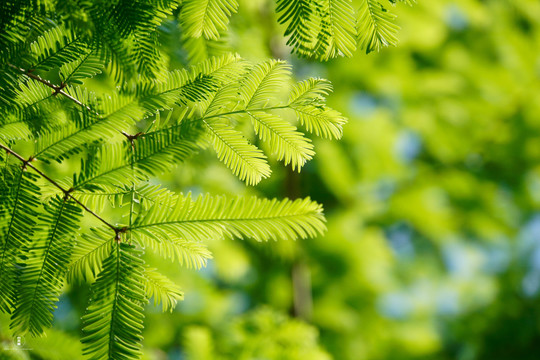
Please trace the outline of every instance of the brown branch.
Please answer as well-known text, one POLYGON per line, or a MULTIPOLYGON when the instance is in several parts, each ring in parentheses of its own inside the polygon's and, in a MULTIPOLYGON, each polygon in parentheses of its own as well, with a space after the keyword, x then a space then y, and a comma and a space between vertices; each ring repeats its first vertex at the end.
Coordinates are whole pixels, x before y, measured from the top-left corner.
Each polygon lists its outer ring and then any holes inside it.
POLYGON ((32 168, 36 172, 42 177, 49 181, 53 185, 63 192, 65 197, 69 197, 72 199, 84 209, 98 219, 103 223, 114 231, 117 238, 122 233, 126 232, 127 229, 123 228, 118 228, 114 226, 105 220, 81 202, 71 194, 72 189, 65 189, 55 181, 49 177, 40 170, 30 163, 34 158, 25 159, 16 152, 0 143, 0 148, 4 149, 8 153, 14 156, 23 163, 23 168, 28 167, 32 168))
MULTIPOLYGON (((131 146, 133 151, 135 151, 135 140, 137 140, 140 136, 144 136, 146 134, 143 132, 139 132, 133 135, 131 135, 125 132, 126 131, 121 131, 121 132, 130 142, 131 146)), ((133 161, 133 156, 132 159, 133 161)), ((133 167, 133 164, 132 165, 133 167)))
POLYGON ((67 84, 63 83, 60 86, 53 84, 47 80, 40 77, 34 74, 33 74, 31 70, 26 70, 18 67, 12 64, 7 64, 11 67, 19 71, 28 77, 37 81, 49 87, 54 90, 53 95, 61 94, 75 103, 80 106, 97 115, 99 114, 83 103, 63 90, 67 84))

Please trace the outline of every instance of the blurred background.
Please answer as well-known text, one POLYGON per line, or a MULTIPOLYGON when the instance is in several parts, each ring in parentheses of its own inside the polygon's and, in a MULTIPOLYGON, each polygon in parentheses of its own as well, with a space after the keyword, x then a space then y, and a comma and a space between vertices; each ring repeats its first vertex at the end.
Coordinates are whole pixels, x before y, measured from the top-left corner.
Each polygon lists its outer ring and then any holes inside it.
MULTIPOLYGON (((272 177, 249 189, 234 177, 209 150, 160 180, 178 191, 251 194, 268 197, 310 197, 324 205, 328 229, 324 237, 294 242, 215 241, 208 244, 215 257, 203 270, 190 270, 160 261, 159 268, 182 287, 185 297, 172 314, 148 305, 144 342, 146 359, 299 359, 375 360, 436 359, 539 359, 540 351, 540 2, 536 0, 421 0, 412 7, 401 4, 392 9, 401 28, 398 47, 323 63, 292 57, 270 0, 243 0, 221 41, 184 39, 176 20, 162 25, 164 50, 171 57, 171 68, 179 68, 223 51, 234 51, 251 61, 277 57, 291 62, 297 79, 315 76, 331 79, 335 89, 328 104, 350 118, 341 141, 315 141, 317 155, 297 174, 274 162, 272 177)), ((8 356, 53 359, 81 359, 78 339, 88 288, 80 285, 63 296, 55 315, 55 326, 46 339, 21 339, 34 351, 10 352, 8 356)), ((2 334, 10 333, 3 324, 2 334)))

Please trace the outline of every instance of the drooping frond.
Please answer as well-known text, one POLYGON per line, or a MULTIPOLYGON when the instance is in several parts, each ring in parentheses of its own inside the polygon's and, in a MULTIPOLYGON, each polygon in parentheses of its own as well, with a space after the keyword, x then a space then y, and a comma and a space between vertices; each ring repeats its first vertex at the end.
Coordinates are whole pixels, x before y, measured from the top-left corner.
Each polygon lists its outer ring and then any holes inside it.
POLYGON ((319 59, 326 60, 339 56, 351 56, 356 48, 356 29, 355 14, 350 0, 278 0, 276 10, 279 16, 278 22, 288 25, 284 34, 289 37, 287 44, 293 47, 293 52, 303 56, 313 56, 319 59))
POLYGON ((354 10, 350 0, 327 0, 324 2, 325 10, 325 17, 323 21, 323 28, 322 32, 326 34, 321 36, 320 37, 319 43, 324 44, 322 48, 324 51, 319 51, 321 58, 327 59, 339 56, 344 56, 351 57, 356 49, 356 20, 354 16, 354 10))
POLYGON ((358 26, 359 41, 360 47, 368 53, 372 51, 378 51, 385 46, 396 46, 397 42, 397 34, 399 27, 393 23, 395 16, 391 13, 377 0, 364 0, 359 11, 360 15, 358 26))
POLYGON ((212 255, 205 244, 201 242, 190 241, 179 238, 173 234, 171 234, 167 237, 158 238, 150 236, 145 236, 143 233, 137 236, 137 241, 143 246, 151 249, 156 254, 164 258, 177 262, 182 266, 189 268, 199 269, 206 266, 208 260, 212 258, 212 255))
POLYGON ((197 38, 202 36, 207 39, 217 40, 219 37, 219 32, 226 29, 231 15, 237 11, 238 5, 237 0, 185 0, 182 4, 180 19, 186 36, 197 38))
POLYGON ((263 142, 267 142, 275 152, 278 160, 283 160, 286 166, 291 163, 293 170, 297 168, 299 170, 306 162, 312 158, 314 154, 313 147, 310 140, 304 137, 302 133, 298 132, 294 126, 276 115, 260 111, 248 111, 249 116, 251 117, 255 132, 263 142))
MULTIPOLYGON (((292 52, 305 57, 312 57, 322 60, 326 60, 340 56, 352 56, 357 47, 364 49, 367 53, 385 46, 395 46, 397 42, 396 34, 399 28, 394 22, 395 17, 377 0, 361 0, 358 15, 355 11, 351 0, 277 0, 277 6, 276 10, 279 16, 278 21, 286 26, 285 34, 288 38, 287 45, 292 46, 292 52)), ((388 0, 392 5, 398 1, 411 5, 414 0, 388 0)))
POLYGON ((167 212, 161 211, 159 205, 153 207, 136 219, 131 229, 134 238, 145 236, 160 239, 166 238, 172 234, 180 238, 193 241, 209 238, 211 239, 227 237, 250 238, 260 241, 283 239, 293 240, 299 238, 314 237, 325 229, 322 207, 308 198, 295 200, 271 200, 245 197, 231 198, 223 196, 200 196, 194 201, 189 194, 185 196, 178 196, 172 210, 167 212))
POLYGON ((102 267, 103 262, 111 252, 114 243, 113 236, 110 229, 102 228, 92 228, 91 230, 78 238, 72 251, 71 260, 66 273, 68 283, 73 283, 93 280, 100 271, 102 267))
POLYGON ((279 16, 278 21, 282 24, 286 24, 285 36, 290 36, 286 44, 293 47, 293 51, 299 54, 309 54, 313 47, 314 38, 317 34, 317 25, 320 21, 320 5, 318 1, 308 0, 277 0, 277 6, 276 11, 279 16))
POLYGON ((27 255, 27 259, 19 280, 17 295, 17 302, 12 317, 11 327, 21 334, 28 332, 34 335, 39 335, 51 325, 54 310, 63 285, 64 277, 74 243, 73 239, 78 226, 78 221, 82 211, 70 200, 57 197, 45 208, 47 212, 40 218, 41 222, 49 225, 35 241, 27 255))
POLYGON ((313 144, 295 126, 280 116, 278 112, 288 112, 295 116, 307 131, 328 138, 340 138, 346 119, 339 113, 326 105, 325 101, 331 90, 331 84, 325 79, 311 79, 297 83, 290 92, 288 102, 283 102, 290 79, 290 67, 283 61, 272 60, 252 66, 236 78, 231 77, 229 82, 208 99, 197 104, 197 111, 193 121, 202 120, 208 127, 219 158, 241 179, 253 186, 268 175, 270 171, 266 164, 264 154, 250 144, 234 127, 246 121, 250 122, 259 138, 270 145, 271 152, 275 153, 279 159, 299 170, 314 155, 313 144), (238 101, 238 94, 243 101, 238 101))
POLYGON ((141 346, 144 315, 144 306, 147 301, 144 288, 145 280, 143 276, 144 269, 140 251, 125 243, 114 244, 110 254, 104 262, 103 267, 96 281, 91 288, 92 296, 85 314, 82 319, 84 326, 83 330, 84 336, 81 340, 84 354, 93 360, 102 360, 139 359, 141 355, 141 346))
POLYGON ((283 91, 283 87, 287 84, 290 76, 290 65, 282 61, 276 60, 272 60, 256 64, 241 81, 240 93, 246 109, 252 109, 261 107, 267 105, 269 101, 275 99, 277 94, 283 91))
POLYGON ((102 73, 104 66, 103 62, 95 50, 87 49, 86 52, 79 56, 76 60, 63 64, 60 69, 60 76, 64 84, 82 84, 84 79, 92 78, 98 74, 102 73))
POLYGON ((41 36, 34 42, 30 46, 34 59, 27 65, 28 69, 47 71, 55 67, 59 67, 68 62, 75 61, 79 58, 81 52, 86 52, 88 47, 79 37, 72 32, 61 26, 58 26, 51 29, 41 36))
POLYGON ((225 124, 213 121, 205 121, 205 124, 211 136, 213 146, 220 160, 241 180, 250 185, 255 185, 263 178, 270 176, 271 171, 263 152, 255 146, 249 143, 247 139, 239 132, 231 128, 225 124))
POLYGON ((183 300, 183 293, 176 284, 153 268, 145 267, 142 275, 144 283, 145 294, 148 299, 153 298, 154 300, 154 305, 161 304, 163 311, 173 311, 178 301, 183 300))
POLYGON ((33 240, 34 227, 38 213, 40 188, 35 184, 37 178, 32 174, 19 167, 14 171, 10 172, 4 171, 2 174, 5 185, 0 187, 2 191, 2 205, 0 210, 7 215, 0 217, 0 311, 10 313, 14 306, 15 300, 15 292, 24 251, 29 248, 33 240))
POLYGON ((326 98, 332 90, 330 82, 324 79, 319 79, 311 78, 304 81, 298 82, 292 89, 289 100, 289 105, 295 112, 299 121, 305 128, 309 132, 313 133, 318 136, 322 136, 329 139, 337 139, 341 138, 343 131, 342 129, 347 120, 337 111, 327 106, 325 103, 326 98))

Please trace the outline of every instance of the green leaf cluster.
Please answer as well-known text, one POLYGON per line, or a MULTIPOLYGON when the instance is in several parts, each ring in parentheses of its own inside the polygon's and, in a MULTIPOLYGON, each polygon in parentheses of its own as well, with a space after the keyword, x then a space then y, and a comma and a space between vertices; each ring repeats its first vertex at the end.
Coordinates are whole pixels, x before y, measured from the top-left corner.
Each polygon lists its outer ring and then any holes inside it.
POLYGON ((152 298, 166 310, 172 310, 183 295, 178 285, 144 262, 145 251, 188 267, 202 268, 211 257, 204 240, 227 238, 253 239, 257 241, 302 239, 319 235, 326 229, 321 205, 309 199, 284 200, 174 193, 154 183, 156 178, 212 146, 220 160, 241 180, 252 186, 270 175, 269 155, 298 171, 316 154, 308 133, 330 139, 340 139, 346 118, 325 104, 332 87, 327 80, 315 78, 295 83, 288 63, 276 60, 251 63, 230 52, 178 70, 168 70, 167 54, 160 49, 161 26, 179 20, 188 37, 216 39, 237 7, 235 2, 209 0, 203 10, 198 2, 156 1, 68 1, 60 3, 46 0, 37 2, 7 1, 1 14, 0 95, 0 310, 11 315, 11 328, 18 334, 41 335, 52 324, 53 312, 66 284, 90 283, 91 294, 83 321, 83 349, 89 359, 136 359, 140 357, 145 304, 152 298), (64 174, 58 169, 74 167, 73 173, 64 174))
MULTIPOLYGON (((345 0, 278 0, 276 10, 279 16, 278 21, 286 26, 285 34, 288 38, 287 44, 291 46, 297 55, 325 60, 341 56, 351 57, 356 49, 362 49, 367 53, 380 50, 383 46, 395 46, 397 42, 397 32, 399 28, 395 23, 395 16, 388 9, 388 5, 393 5, 397 2, 389 0, 387 5, 377 0, 363 0, 359 1, 345 0)), ((402 1, 411 5, 413 1, 402 1)))

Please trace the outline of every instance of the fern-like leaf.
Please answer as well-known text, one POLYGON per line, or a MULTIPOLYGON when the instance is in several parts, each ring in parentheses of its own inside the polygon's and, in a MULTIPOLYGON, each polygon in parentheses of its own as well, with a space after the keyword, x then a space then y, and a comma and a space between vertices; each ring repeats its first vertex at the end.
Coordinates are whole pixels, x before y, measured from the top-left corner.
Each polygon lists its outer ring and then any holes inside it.
POLYGON ((286 166, 291 163, 293 169, 300 169, 306 162, 312 158, 314 154, 313 147, 310 140, 304 137, 302 133, 298 132, 294 126, 276 115, 260 111, 247 111, 251 118, 256 133, 262 141, 268 143, 271 149, 276 152, 277 160, 283 160, 286 166))
POLYGON ((231 128, 225 124, 213 121, 205 121, 205 124, 211 136, 213 146, 219 158, 226 166, 230 168, 238 178, 250 185, 255 185, 263 179, 270 176, 271 171, 264 154, 260 149, 249 143, 247 139, 239 132, 231 128))
POLYGON ((122 188, 125 183, 131 182, 136 183, 152 175, 158 175, 170 169, 175 165, 187 159, 206 145, 201 139, 201 132, 197 128, 191 127, 187 123, 182 126, 172 127, 145 134, 132 143, 126 142, 102 146, 93 154, 83 162, 82 170, 79 176, 75 177, 72 186, 73 190, 95 189, 99 188, 104 191, 112 191, 114 187, 122 188), (129 155, 132 149, 134 156, 129 155))
POLYGON ((206 266, 208 260, 212 258, 212 254, 208 249, 206 245, 200 242, 190 241, 179 238, 173 234, 169 234, 169 237, 158 238, 150 236, 146 236, 140 233, 137 237, 137 242, 143 246, 152 250, 156 254, 173 261, 177 262, 182 266, 189 268, 199 269, 206 266))
POLYGON ((8 214, 0 219, 0 311, 10 313, 14 307, 16 294, 16 282, 20 272, 21 263, 33 240, 33 234, 39 207, 39 198, 40 188, 35 184, 36 176, 19 167, 17 171, 11 172, 3 172, 4 181, 8 186, 3 188, 2 200, 3 204, 1 211, 8 214))
POLYGON ((391 13, 377 0, 363 0, 360 10, 360 17, 358 23, 358 30, 360 47, 368 53, 372 51, 379 51, 382 47, 389 46, 397 46, 397 34, 399 27, 393 23, 395 16, 391 13))
POLYGON ((304 126, 307 131, 326 138, 333 139, 337 139, 341 138, 343 131, 343 127, 347 120, 337 111, 328 107, 325 103, 325 99, 332 90, 330 82, 324 79, 320 79, 310 78, 310 79, 299 82, 294 86, 290 94, 288 106, 294 110, 300 123, 304 126))
POLYGON ((356 48, 356 30, 355 13, 350 0, 278 0, 276 10, 279 15, 279 22, 287 25, 285 35, 289 37, 287 44, 293 47, 292 51, 302 56, 315 57, 324 61, 339 56, 351 56, 356 48))
POLYGON ((307 198, 293 201, 286 199, 280 201, 254 198, 234 198, 215 196, 200 196, 194 201, 189 194, 185 196, 178 196, 172 210, 167 212, 161 211, 161 205, 154 206, 136 219, 131 229, 134 238, 145 236, 161 239, 165 239, 171 235, 191 241, 198 241, 202 239, 230 237, 245 238, 251 238, 260 241, 314 237, 325 229, 321 206, 307 198))
POLYGON ((326 0, 322 2, 323 15, 321 23, 321 29, 318 35, 318 41, 315 47, 315 52, 318 58, 326 60, 340 56, 344 56, 351 57, 356 49, 356 24, 355 13, 352 5, 351 0, 326 0))
POLYGON ((182 10, 180 16, 180 20, 183 26, 186 36, 197 38, 202 36, 207 39, 211 39, 215 40, 219 38, 219 32, 226 29, 231 15, 237 11, 238 5, 237 0, 185 0, 182 5, 182 10))
POLYGON ((242 80, 240 91, 240 95, 243 99, 245 108, 248 109, 258 108, 267 104, 278 94, 283 91, 283 86, 287 83, 290 76, 290 65, 282 61, 276 60, 272 60, 255 65, 242 80))
POLYGON ((82 84, 84 79, 92 78, 103 71, 104 63, 95 50, 88 49, 84 54, 77 59, 68 63, 63 64, 60 69, 60 75, 64 84, 82 84))
POLYGON ((34 42, 30 45, 32 53, 35 58, 28 67, 29 69, 47 71, 55 67, 59 67, 68 62, 77 60, 81 52, 84 53, 88 46, 72 32, 61 26, 51 29, 41 36, 34 42))
POLYGON ((39 335, 51 325, 55 304, 62 289, 64 277, 73 245, 74 234, 78 227, 78 221, 82 211, 71 201, 57 197, 46 208, 46 213, 39 221, 49 225, 43 235, 37 238, 27 256, 28 258, 19 280, 18 293, 16 306, 12 316, 12 327, 19 333, 29 332, 34 335, 39 335))
POLYGON ((145 267, 142 275, 144 283, 145 294, 148 299, 153 298, 154 300, 154 305, 161 304, 164 312, 167 311, 173 311, 178 301, 183 300, 183 292, 169 279, 154 269, 153 268, 145 267))
POLYGON ((312 53, 314 38, 318 32, 317 29, 317 24, 320 23, 320 6, 319 1, 313 0, 277 0, 277 6, 276 11, 279 15, 278 22, 282 24, 288 24, 284 34, 289 37, 287 44, 293 47, 293 51, 301 55, 308 55, 312 53))
POLYGON ((110 229, 106 228, 92 228, 90 231, 79 237, 72 251, 71 260, 67 270, 66 276, 69 283, 73 283, 93 280, 101 270, 102 264, 112 250, 114 242, 110 229))
POLYGON ((103 268, 91 289, 92 297, 83 318, 84 326, 83 330, 84 336, 81 340, 83 344, 84 354, 93 360, 139 359, 141 355, 141 346, 144 315, 144 307, 146 303, 143 274, 144 270, 140 252, 133 246, 124 243, 115 244, 110 254, 103 264, 103 268))

